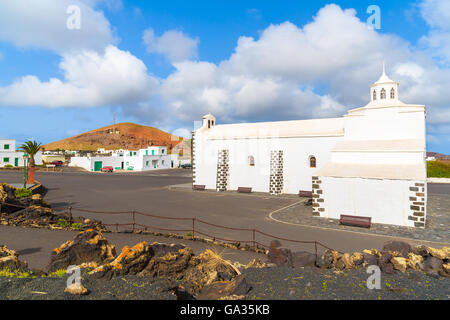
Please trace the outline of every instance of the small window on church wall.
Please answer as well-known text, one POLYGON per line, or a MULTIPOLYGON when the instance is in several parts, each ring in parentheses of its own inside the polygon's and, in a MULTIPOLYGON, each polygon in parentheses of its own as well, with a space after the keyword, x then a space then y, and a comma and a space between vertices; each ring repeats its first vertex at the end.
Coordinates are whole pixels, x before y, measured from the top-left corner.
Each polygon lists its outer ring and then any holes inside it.
POLYGON ((374 90, 373 93, 373 100, 376 100, 377 96, 376 95, 376 90, 374 90))
POLYGON ((381 90, 380 97, 382 99, 386 99, 386 90, 384 88, 381 90))
POLYGON ((311 156, 309 160, 309 164, 310 168, 316 168, 316 158, 313 156, 311 156))
POLYGON ((392 88, 390 93, 390 97, 391 99, 395 99, 395 90, 396 89, 392 88))
POLYGON ((248 162, 249 166, 255 166, 254 156, 253 158, 253 156, 249 156, 248 158, 248 162))

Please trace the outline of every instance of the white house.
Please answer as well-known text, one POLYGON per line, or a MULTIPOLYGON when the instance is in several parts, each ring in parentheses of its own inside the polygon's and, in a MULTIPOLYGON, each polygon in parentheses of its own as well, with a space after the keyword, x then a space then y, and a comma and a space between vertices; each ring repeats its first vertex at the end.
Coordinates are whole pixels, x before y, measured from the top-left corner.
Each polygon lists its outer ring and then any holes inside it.
POLYGON ((251 187, 253 191, 261 192, 297 194, 300 190, 313 192, 313 215, 338 219, 341 214, 372 217, 372 222, 407 226, 424 227, 426 216, 426 199, 427 191, 426 180, 425 105, 404 104, 398 99, 398 83, 388 78, 383 67, 383 75, 370 88, 370 101, 366 106, 348 111, 344 117, 327 119, 217 125, 215 117, 210 114, 203 117, 202 127, 193 132, 193 183, 218 191, 235 190, 239 187, 251 187))
POLYGON ((152 146, 144 149, 134 150, 123 150, 112 153, 112 156, 98 156, 76 157, 72 157, 69 166, 78 166, 90 171, 100 171, 101 168, 105 166, 111 166, 117 170, 125 170, 142 171, 162 169, 166 169, 174 167, 173 159, 172 155, 167 155, 167 147, 163 146, 152 146))
MULTIPOLYGON (((4 166, 8 165, 16 167, 24 166, 24 152, 16 151, 16 141, 13 139, 0 139, 0 167, 4 167, 4 166)), ((34 156, 35 164, 40 165, 42 164, 42 152, 40 151, 34 156)))

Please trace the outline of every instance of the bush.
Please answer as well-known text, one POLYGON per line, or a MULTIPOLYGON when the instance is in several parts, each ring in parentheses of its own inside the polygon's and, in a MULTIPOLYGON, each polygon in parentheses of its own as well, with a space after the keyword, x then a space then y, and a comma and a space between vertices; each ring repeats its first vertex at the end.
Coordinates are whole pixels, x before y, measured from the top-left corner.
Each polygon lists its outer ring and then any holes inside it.
POLYGON ((57 225, 64 228, 70 227, 69 226, 68 220, 67 222, 65 219, 60 218, 58 221, 57 225))
POLYGON ((77 230, 81 227, 81 223, 72 223, 71 227, 76 230, 77 230))
POLYGON ((24 188, 18 188, 14 191, 16 198, 20 199, 21 198, 28 197, 32 196, 32 191, 29 190, 24 188))
POLYGON ((4 168, 11 168, 14 166, 10 164, 6 164, 5 166, 4 164, 4 168))
POLYGON ((32 271, 22 271, 15 269, 16 270, 12 270, 9 268, 3 268, 5 269, 0 269, 0 277, 17 278, 26 278, 30 277, 33 273, 32 271))
POLYGON ((187 240, 193 239, 193 235, 192 232, 188 232, 184 234, 184 239, 188 239, 187 240))
POLYGON ((427 164, 427 176, 429 177, 444 178, 450 178, 450 163, 448 162, 440 161, 437 160, 433 161, 428 161, 427 164))

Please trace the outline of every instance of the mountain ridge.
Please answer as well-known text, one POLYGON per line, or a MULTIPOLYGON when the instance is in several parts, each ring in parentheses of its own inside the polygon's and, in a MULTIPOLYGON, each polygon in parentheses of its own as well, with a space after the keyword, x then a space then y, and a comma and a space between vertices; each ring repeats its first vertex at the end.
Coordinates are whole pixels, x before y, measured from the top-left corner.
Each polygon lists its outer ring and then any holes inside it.
POLYGON ((95 129, 67 138, 48 143, 43 146, 44 150, 65 150, 88 151, 95 151, 100 148, 104 148, 108 150, 124 149, 131 150, 135 150, 153 145, 158 146, 167 146, 169 150, 176 149, 182 149, 184 154, 190 153, 190 139, 179 137, 166 132, 157 128, 128 122, 124 122, 95 129))

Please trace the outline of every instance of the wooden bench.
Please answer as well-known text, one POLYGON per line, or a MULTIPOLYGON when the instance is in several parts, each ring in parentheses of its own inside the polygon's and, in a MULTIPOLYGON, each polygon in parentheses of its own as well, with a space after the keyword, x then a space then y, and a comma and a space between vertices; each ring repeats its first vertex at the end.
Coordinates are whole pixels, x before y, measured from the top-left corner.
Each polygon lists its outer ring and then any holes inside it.
POLYGON ((370 228, 371 224, 371 217, 354 216, 348 215, 340 215, 340 224, 347 225, 363 227, 370 228))
POLYGON ((205 190, 205 185, 193 185, 193 190, 205 190))
POLYGON ((299 193, 299 197, 303 197, 312 198, 312 191, 304 191, 300 190, 299 193))
POLYGON ((250 187, 238 187, 237 191, 240 193, 250 193, 252 192, 252 188, 250 187))

